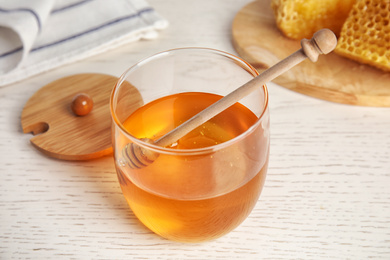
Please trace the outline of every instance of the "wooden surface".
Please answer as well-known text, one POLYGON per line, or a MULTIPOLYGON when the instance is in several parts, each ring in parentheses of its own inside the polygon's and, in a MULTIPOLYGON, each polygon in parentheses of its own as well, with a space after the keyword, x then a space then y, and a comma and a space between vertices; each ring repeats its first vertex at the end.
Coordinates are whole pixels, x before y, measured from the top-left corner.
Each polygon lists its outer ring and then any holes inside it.
POLYGON ((69 160, 85 160, 98 158, 112 153, 111 138, 111 117, 109 105, 110 93, 119 78, 102 74, 78 74, 56 80, 39 89, 28 101, 25 106, 22 113, 21 120, 22 128, 25 133, 34 133, 35 136, 31 138, 31 143, 39 150, 49 156, 60 159, 69 160), (79 93, 84 93, 90 96, 93 101, 93 108, 91 112, 84 116, 76 116, 71 109, 72 100, 79 93))
MULTIPOLYGON (((294 68, 289 72, 282 75, 273 81, 289 89, 303 94, 330 101, 348 104, 366 106, 379 106, 390 107, 390 73, 346 59, 333 53, 321 57, 314 65, 311 61, 307 61, 294 68)), ((235 48, 241 57, 245 59, 260 71, 271 66, 300 48, 300 41, 292 40, 283 36, 276 26, 274 15, 270 7, 270 0, 259 0, 250 3, 243 7, 237 14, 232 25, 232 37, 235 48)))
POLYGON ((269 170, 263 191, 252 213, 236 230, 217 240, 199 244, 183 244, 164 240, 141 225, 129 208, 121 192, 112 158, 108 156, 90 161, 67 161, 51 159, 35 149, 30 142, 31 135, 23 133, 20 121, 23 108, 30 97, 43 86, 63 77, 83 73, 101 73, 118 77, 129 67, 141 59, 163 50, 186 46, 210 47, 236 54, 231 43, 231 26, 236 14, 252 0, 203 0, 193 1, 171 0, 148 0, 158 11, 170 21, 170 26, 155 40, 137 42, 39 75, 15 84, 0 88, 0 259, 242 259, 390 259, 390 130, 390 108, 353 106, 326 101, 297 93, 273 83, 268 84, 271 128, 271 142, 269 170))

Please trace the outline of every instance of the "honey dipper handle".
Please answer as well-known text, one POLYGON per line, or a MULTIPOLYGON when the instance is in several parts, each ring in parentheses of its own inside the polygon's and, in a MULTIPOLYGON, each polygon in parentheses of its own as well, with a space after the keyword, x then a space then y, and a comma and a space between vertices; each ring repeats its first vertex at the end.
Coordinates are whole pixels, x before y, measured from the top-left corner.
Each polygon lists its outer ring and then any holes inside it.
POLYGON ((319 55, 329 53, 336 47, 337 41, 336 37, 333 32, 328 29, 322 29, 314 34, 312 40, 307 40, 305 39, 301 41, 302 48, 263 72, 259 75, 235 90, 191 118, 176 128, 166 134, 159 139, 155 141, 155 145, 167 146, 175 142, 188 133, 240 100, 257 88, 272 80, 301 62, 307 58, 314 62, 317 61, 319 55))

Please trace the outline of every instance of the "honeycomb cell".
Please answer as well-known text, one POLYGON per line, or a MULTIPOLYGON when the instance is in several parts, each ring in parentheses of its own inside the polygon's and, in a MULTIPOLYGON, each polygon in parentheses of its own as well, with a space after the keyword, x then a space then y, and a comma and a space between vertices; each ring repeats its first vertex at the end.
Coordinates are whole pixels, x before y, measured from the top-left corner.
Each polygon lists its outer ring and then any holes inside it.
POLYGON ((377 25, 378 24, 382 21, 382 17, 378 15, 376 15, 374 19, 374 21, 377 25))

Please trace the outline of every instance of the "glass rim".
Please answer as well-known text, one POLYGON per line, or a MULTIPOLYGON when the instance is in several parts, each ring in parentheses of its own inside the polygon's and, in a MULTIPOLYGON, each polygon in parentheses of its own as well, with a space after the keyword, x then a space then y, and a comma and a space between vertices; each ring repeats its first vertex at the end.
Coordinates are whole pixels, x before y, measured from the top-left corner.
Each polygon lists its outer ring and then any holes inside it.
POLYGON ((122 74, 112 89, 110 97, 110 107, 111 117, 115 125, 119 127, 120 131, 129 139, 134 143, 146 149, 148 149, 158 153, 181 155, 196 155, 208 153, 223 149, 239 141, 247 136, 255 130, 261 122, 268 108, 268 104, 269 100, 268 95, 268 90, 266 84, 262 86, 264 97, 264 104, 259 117, 247 130, 231 139, 227 141, 214 145, 200 148, 184 149, 169 148, 156 145, 144 141, 132 135, 123 125, 118 118, 114 110, 114 99, 118 90, 127 77, 128 74, 149 61, 172 52, 183 51, 204 51, 224 56, 238 63, 237 65, 251 73, 253 77, 260 75, 255 68, 250 64, 237 56, 224 51, 211 48, 195 47, 184 47, 182 48, 176 48, 163 51, 157 53, 141 60, 130 67, 122 74))

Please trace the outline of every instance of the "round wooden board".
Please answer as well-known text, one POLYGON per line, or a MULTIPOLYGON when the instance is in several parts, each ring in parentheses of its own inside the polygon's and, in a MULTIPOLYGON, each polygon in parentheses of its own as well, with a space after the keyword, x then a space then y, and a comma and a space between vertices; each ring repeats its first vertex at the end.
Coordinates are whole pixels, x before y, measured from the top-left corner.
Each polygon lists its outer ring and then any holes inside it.
MULTIPOLYGON (((342 57, 334 53, 320 56, 318 61, 315 64, 307 60, 272 81, 282 86, 297 92, 314 97, 330 101, 347 104, 366 106, 379 106, 390 107, 390 74, 366 65, 360 64, 342 57)), ((300 41, 292 40, 283 36, 276 26, 275 19, 270 4, 270 0, 258 0, 249 4, 239 11, 234 20, 232 26, 233 45, 240 56, 261 72, 262 71, 278 62, 297 50, 301 48, 300 41)))
MULTIPOLYGON (((111 91, 119 79, 112 76, 100 74, 79 74, 59 79, 39 89, 27 102, 22 112, 21 122, 24 133, 28 133, 32 132, 35 136, 31 139, 31 143, 39 150, 49 156, 60 159, 67 160, 85 160, 98 158, 112 153, 111 128, 112 123, 109 104, 111 91), (73 114, 71 107, 72 98, 79 93, 86 93, 93 99, 93 110, 88 114, 80 117, 73 114)), ((135 90, 134 103, 138 107, 140 97, 135 90)))

